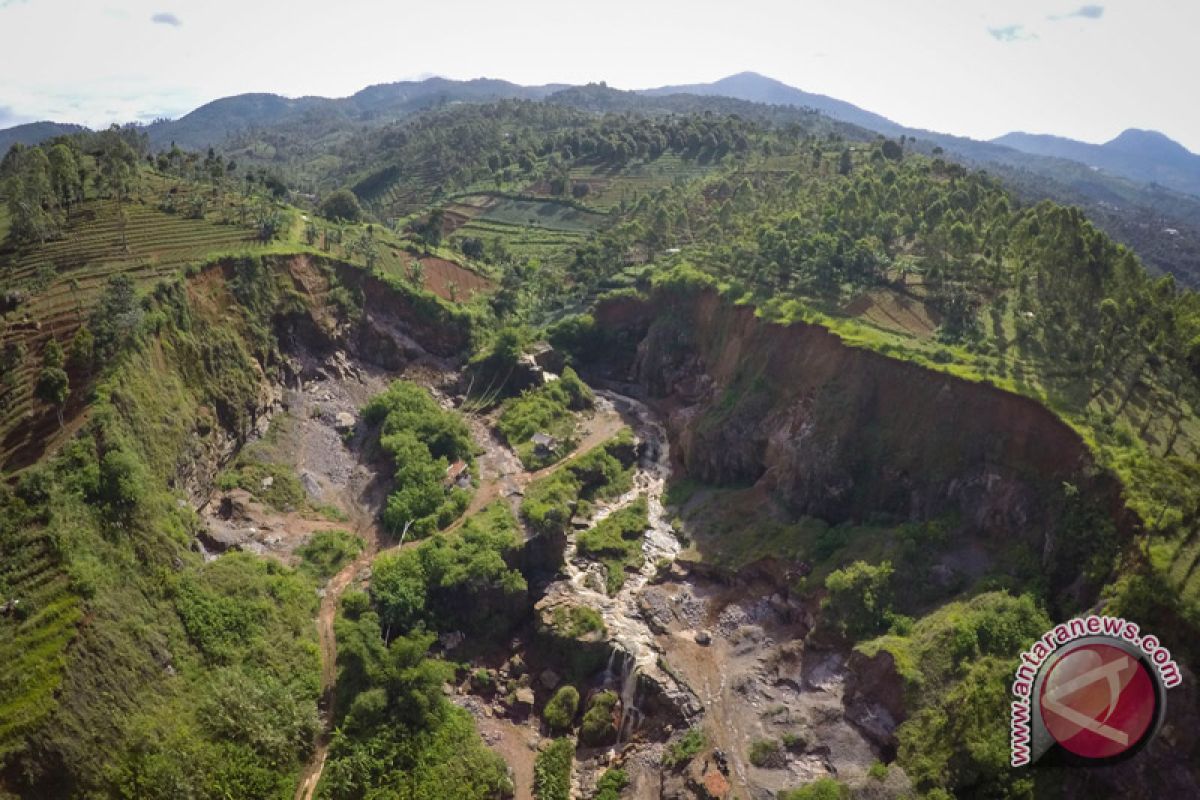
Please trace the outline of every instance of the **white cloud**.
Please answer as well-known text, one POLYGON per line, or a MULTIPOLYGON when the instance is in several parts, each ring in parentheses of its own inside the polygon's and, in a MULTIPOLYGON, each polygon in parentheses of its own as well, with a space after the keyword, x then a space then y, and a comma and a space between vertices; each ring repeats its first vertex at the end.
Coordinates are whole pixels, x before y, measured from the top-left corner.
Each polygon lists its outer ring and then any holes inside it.
POLYGON ((182 21, 176 14, 169 12, 156 12, 150 18, 153 23, 166 25, 174 27, 179 27, 183 25, 182 21))

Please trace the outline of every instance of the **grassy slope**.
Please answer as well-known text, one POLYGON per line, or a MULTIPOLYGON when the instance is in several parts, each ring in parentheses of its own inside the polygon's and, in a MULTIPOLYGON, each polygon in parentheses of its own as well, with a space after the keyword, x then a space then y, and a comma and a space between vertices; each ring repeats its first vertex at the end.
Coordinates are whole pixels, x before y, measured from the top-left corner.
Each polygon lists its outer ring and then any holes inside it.
MULTIPOLYGON (((190 548, 196 521, 191 510, 180 506, 167 480, 198 429, 213 427, 203 410, 226 380, 194 362, 215 321, 199 316, 187 332, 169 325, 161 335, 149 335, 119 360, 101 386, 87 432, 22 484, 20 494, 35 516, 21 521, 14 540, 6 537, 3 578, 10 590, 34 611, 27 619, 0 618, 0 658, 5 682, 18 681, 0 709, 0 753, 29 761, 25 769, 43 787, 125 787, 137 770, 180 772, 160 780, 200 781, 238 793, 251 784, 290 787, 303 749, 283 744, 273 765, 254 761, 254 743, 242 751, 239 730, 218 731, 220 714, 229 713, 250 725, 255 714, 292 707, 299 723, 314 728, 319 665, 311 621, 316 606, 313 580, 252 557, 234 555, 204 566, 190 548), (252 711, 216 710, 237 699, 222 695, 223 685, 247 682, 275 693, 252 711), (129 471, 120 488, 110 488, 106 453, 121 453, 129 471), (30 485, 47 495, 43 513, 30 485), (50 768, 60 759, 70 767, 59 775, 50 768)), ((214 369, 243 369, 235 362, 214 369)))

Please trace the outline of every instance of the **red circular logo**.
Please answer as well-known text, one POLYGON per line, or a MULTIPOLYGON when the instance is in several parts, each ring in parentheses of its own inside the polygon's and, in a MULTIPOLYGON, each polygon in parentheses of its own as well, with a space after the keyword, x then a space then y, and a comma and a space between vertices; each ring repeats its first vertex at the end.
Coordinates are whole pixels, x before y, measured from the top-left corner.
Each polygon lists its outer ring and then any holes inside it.
POLYGON ((1071 753, 1088 759, 1104 759, 1119 755, 1139 744, 1154 720, 1158 700, 1153 681, 1143 663, 1121 648, 1103 644, 1089 643, 1070 648, 1052 664, 1041 687, 1039 700, 1043 724, 1051 736, 1071 753))

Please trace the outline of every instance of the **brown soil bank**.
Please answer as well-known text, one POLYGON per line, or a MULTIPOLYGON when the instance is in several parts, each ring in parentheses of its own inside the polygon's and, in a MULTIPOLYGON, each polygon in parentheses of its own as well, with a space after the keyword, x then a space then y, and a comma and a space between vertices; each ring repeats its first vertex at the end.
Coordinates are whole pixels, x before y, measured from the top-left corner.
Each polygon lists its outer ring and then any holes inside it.
POLYGON ((666 410, 673 451, 689 477, 715 484, 760 484, 792 511, 837 522, 881 515, 918 521, 955 513, 967 527, 990 537, 1012 537, 1031 545, 1059 590, 1075 582, 1083 560, 1079 542, 1068 544, 1057 534, 1066 511, 1065 483, 1073 484, 1090 507, 1101 509, 1126 533, 1134 522, 1120 500, 1120 482, 1097 468, 1084 442, 1071 428, 1036 401, 846 344, 823 327, 804 323, 781 325, 758 319, 752 307, 731 305, 712 291, 658 292, 649 300, 622 298, 600 304, 594 316, 613 341, 629 343, 610 369, 640 386, 666 410))

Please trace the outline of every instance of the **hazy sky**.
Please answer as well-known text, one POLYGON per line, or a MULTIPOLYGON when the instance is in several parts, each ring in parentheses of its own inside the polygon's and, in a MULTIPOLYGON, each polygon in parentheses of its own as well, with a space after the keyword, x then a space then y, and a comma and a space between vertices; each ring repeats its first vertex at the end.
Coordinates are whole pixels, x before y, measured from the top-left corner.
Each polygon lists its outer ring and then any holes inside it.
POLYGON ((370 84, 436 74, 457 78, 494 77, 525 83, 605 81, 622 89, 711 80, 744 70, 758 71, 809 91, 833 95, 911 126, 986 138, 1014 130, 1055 133, 1098 143, 1129 127, 1156 128, 1200 152, 1200 109, 1195 81, 1200 72, 1200 4, 1192 0, 1100 0, 1095 4, 1022 0, 877 0, 787 1, 635 0, 473 0, 412 2, 228 0, 0 0, 0 127, 45 118, 93 125, 179 115, 213 98, 249 91, 344 96, 370 84))

